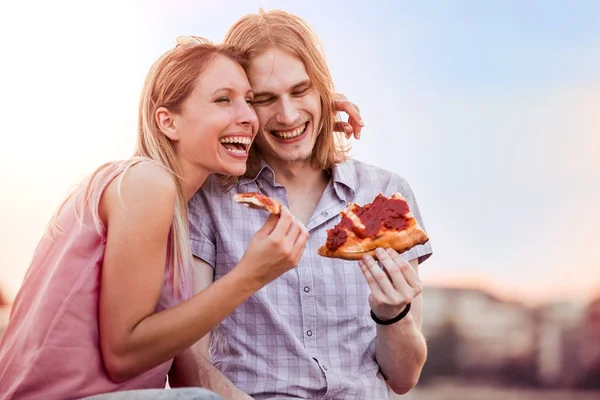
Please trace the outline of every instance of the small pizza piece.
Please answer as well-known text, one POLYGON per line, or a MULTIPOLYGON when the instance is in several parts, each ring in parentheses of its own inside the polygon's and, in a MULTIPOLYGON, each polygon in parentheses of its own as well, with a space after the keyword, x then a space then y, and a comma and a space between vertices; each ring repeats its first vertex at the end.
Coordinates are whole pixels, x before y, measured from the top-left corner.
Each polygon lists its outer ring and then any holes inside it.
POLYGON ((352 260, 360 260, 366 253, 375 257, 375 248, 391 248, 401 254, 417 245, 426 243, 429 239, 412 214, 408 204, 403 196, 399 192, 388 198, 381 193, 372 202, 363 206, 351 202, 346 209, 341 212, 341 221, 333 228, 328 230, 326 243, 318 249, 318 254, 325 257, 352 260))
POLYGON ((281 213, 281 205, 278 201, 271 198, 263 194, 256 192, 249 192, 247 193, 243 193, 235 194, 233 198, 236 202, 243 204, 251 208, 260 209, 265 210, 273 214, 278 215, 281 213))

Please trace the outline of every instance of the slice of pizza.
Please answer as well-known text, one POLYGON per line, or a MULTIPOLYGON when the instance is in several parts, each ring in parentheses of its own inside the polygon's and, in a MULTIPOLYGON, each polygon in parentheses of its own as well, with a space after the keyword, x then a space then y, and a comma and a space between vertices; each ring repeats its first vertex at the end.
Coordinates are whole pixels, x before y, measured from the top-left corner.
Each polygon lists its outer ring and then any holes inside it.
POLYGON ((271 198, 263 194, 256 192, 249 192, 243 193, 235 194, 233 198, 236 202, 243 204, 251 208, 260 209, 265 210, 273 214, 278 215, 281 213, 281 205, 278 201, 271 198))
POLYGON ((399 253, 403 253, 417 245, 426 243, 429 239, 427 235, 413 216, 406 200, 399 192, 387 198, 381 192, 372 202, 363 206, 351 202, 347 208, 340 213, 342 219, 334 228, 327 230, 327 242, 318 249, 318 254, 325 257, 353 260, 360 260, 366 253, 375 257, 375 249, 379 247, 384 248, 392 248, 399 253))

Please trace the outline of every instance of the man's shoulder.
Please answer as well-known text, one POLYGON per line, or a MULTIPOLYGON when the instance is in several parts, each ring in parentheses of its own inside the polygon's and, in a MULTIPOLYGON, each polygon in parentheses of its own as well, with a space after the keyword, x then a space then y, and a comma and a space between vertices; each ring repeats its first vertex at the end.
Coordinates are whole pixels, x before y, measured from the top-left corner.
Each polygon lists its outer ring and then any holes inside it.
POLYGON ((365 174, 369 174, 371 173, 376 175, 385 176, 392 176, 397 174, 390 171, 374 165, 361 161, 357 159, 350 159, 344 162, 348 165, 358 173, 365 174))
POLYGON ((346 167, 351 173, 354 178, 357 187, 364 188, 374 186, 373 190, 378 190, 382 191, 386 188, 392 186, 399 188, 404 188, 409 186, 408 183, 404 177, 396 173, 380 167, 355 159, 349 159, 340 165, 346 167))
POLYGON ((232 197, 235 191, 235 186, 232 190, 226 191, 223 190, 223 186, 221 178, 217 175, 214 174, 209 176, 204 184, 194 195, 190 200, 188 204, 191 215, 195 215, 209 213, 213 209, 226 209, 225 205, 233 203, 232 197))

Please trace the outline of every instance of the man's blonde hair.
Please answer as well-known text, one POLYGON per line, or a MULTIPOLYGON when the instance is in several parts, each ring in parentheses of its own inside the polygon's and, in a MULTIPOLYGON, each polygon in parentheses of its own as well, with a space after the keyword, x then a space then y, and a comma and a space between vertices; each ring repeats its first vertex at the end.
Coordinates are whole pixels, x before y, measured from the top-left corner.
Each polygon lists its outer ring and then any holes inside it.
MULTIPOLYGON (((225 43, 235 47, 242 51, 249 62, 271 48, 277 48, 288 52, 296 56, 303 62, 312 85, 320 96, 322 109, 321 118, 317 125, 317 140, 311 156, 311 163, 314 168, 320 170, 327 170, 348 158, 348 148, 342 134, 334 132, 334 126, 336 119, 336 114, 334 108, 334 88, 333 81, 328 68, 322 46, 316 35, 306 21, 295 15, 279 10, 265 11, 261 8, 258 14, 249 14, 243 17, 232 26, 225 37, 225 43)), ((258 157, 253 149, 248 162, 247 177, 256 174, 258 157)))

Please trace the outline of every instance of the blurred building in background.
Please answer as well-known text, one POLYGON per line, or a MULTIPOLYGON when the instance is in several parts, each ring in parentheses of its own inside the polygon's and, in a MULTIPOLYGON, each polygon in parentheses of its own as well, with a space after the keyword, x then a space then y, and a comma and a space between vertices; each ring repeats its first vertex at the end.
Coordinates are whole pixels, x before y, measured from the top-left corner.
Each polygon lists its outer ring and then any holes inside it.
POLYGON ((600 364, 600 300, 597 307, 593 303, 588 307, 567 303, 548 304, 541 307, 528 307, 520 303, 503 300, 481 290, 471 289, 427 287, 424 292, 424 312, 423 329, 428 341, 429 351, 428 360, 424 369, 420 385, 432 384, 439 378, 450 378, 501 385, 554 389, 573 388, 600 389, 600 375, 596 375, 600 364))
MULTIPOLYGON (((424 303, 423 330, 428 342, 428 359, 417 387, 406 396, 393 396, 398 399, 441 400, 495 400, 520 399, 529 400, 600 399, 600 297, 586 305, 559 302, 538 307, 528 307, 523 304, 498 298, 483 290, 460 288, 425 287, 423 298, 424 303)), ((7 325, 11 302, 0 290, 0 338, 7 325)))

